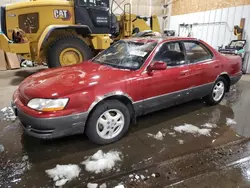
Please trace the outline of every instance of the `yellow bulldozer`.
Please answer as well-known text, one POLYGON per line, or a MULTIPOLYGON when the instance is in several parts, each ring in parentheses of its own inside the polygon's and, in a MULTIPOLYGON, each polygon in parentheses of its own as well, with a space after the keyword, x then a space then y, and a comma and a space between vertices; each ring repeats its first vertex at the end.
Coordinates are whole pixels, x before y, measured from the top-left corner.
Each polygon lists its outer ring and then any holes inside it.
POLYGON ((150 24, 147 23, 147 18, 131 14, 131 4, 125 4, 123 13, 119 15, 113 14, 112 10, 113 2, 108 0, 29 0, 31 1, 11 4, 0 7, 1 24, 0 29, 0 49, 21 55, 25 59, 34 61, 38 63, 46 62, 50 68, 61 66, 66 66, 79 63, 90 58, 94 55, 110 46, 114 41, 129 37, 138 32, 145 30, 151 30, 156 32, 160 32, 160 28, 158 18, 154 15, 150 17, 150 24))

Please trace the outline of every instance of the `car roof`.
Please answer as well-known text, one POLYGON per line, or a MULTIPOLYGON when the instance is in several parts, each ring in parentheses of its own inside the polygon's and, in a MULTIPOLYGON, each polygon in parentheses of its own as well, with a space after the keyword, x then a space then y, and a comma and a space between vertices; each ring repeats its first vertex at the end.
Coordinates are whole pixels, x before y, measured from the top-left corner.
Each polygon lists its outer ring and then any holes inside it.
POLYGON ((185 37, 175 37, 171 36, 161 37, 156 37, 153 36, 149 37, 144 37, 134 38, 124 39, 125 41, 140 42, 146 43, 151 42, 155 42, 159 43, 160 42, 175 41, 193 40, 198 40, 197 38, 185 37))

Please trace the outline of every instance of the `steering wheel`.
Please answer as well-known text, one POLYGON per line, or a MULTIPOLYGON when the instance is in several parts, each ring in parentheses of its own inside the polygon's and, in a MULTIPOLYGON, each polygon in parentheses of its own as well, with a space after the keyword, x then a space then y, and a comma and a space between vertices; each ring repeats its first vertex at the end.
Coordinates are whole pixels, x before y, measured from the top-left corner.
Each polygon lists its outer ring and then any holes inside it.
POLYGON ((139 67, 140 63, 138 63, 138 60, 134 61, 133 58, 128 58, 130 59, 122 59, 120 62, 120 64, 124 66, 125 67, 131 68, 135 68, 139 67))

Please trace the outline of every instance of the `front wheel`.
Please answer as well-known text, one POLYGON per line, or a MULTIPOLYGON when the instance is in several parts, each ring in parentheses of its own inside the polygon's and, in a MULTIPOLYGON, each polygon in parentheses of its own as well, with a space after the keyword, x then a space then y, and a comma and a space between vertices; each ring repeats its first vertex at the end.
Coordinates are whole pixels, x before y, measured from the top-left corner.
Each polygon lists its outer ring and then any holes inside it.
POLYGON ((221 77, 219 77, 219 78, 215 83, 212 89, 212 90, 209 95, 208 95, 203 98, 206 103, 210 105, 215 105, 219 103, 220 103, 223 98, 224 97, 227 85, 228 84, 225 78, 221 77))
POLYGON ((100 144, 108 144, 116 141, 120 139, 127 131, 129 127, 130 121, 130 114, 128 109, 124 104, 117 100, 109 100, 103 102, 97 106, 91 114, 86 126, 86 133, 89 139, 95 143, 100 144))

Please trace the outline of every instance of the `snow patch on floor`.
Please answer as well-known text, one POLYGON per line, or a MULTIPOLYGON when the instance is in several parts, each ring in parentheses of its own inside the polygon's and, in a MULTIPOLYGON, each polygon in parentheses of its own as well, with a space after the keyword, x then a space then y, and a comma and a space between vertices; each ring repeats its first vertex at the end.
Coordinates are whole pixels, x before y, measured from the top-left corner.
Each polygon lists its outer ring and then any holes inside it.
POLYGON ((125 188, 123 184, 121 184, 114 187, 115 188, 125 188))
POLYGON ((136 177, 137 181, 140 177, 141 176, 135 175, 135 179, 136 177))
POLYGON ((229 127, 229 125, 233 125, 237 124, 235 120, 230 118, 226 118, 226 123, 229 127))
POLYGON ((175 132, 169 132, 168 134, 173 137, 177 137, 176 136, 175 132))
POLYGON ((184 141, 180 139, 178 141, 179 144, 184 144, 184 141))
POLYGON ((120 152, 116 151, 110 151, 106 153, 105 154, 102 150, 98 150, 93 156, 91 156, 81 163, 81 164, 85 165, 85 170, 89 172, 93 172, 97 174, 106 171, 108 171, 115 167, 116 163, 122 160, 122 155, 120 152))
POLYGON ((55 186, 61 186, 65 184, 66 184, 67 181, 70 181, 75 178, 78 177, 81 170, 79 166, 78 165, 74 165, 71 164, 67 165, 56 165, 56 167, 52 169, 50 169, 45 171, 51 179, 52 177, 54 182, 55 180, 55 186))
POLYGON ((87 188, 103 188, 107 188, 107 187, 106 183, 101 184, 99 187, 98 186, 98 184, 96 183, 88 183, 87 186, 87 188))
POLYGON ((14 179, 10 182, 14 183, 18 183, 17 182, 21 181, 21 178, 16 178, 18 179, 14 179))
POLYGON ((148 135, 147 133, 148 137, 152 137, 156 139, 157 140, 163 140, 165 135, 166 134, 163 134, 160 130, 158 133, 154 135, 155 134, 148 133, 148 135))
POLYGON ((61 187, 62 186, 66 184, 68 180, 69 179, 62 179, 60 180, 59 180, 55 182, 55 186, 61 187))
POLYGON ((0 153, 3 152, 4 152, 4 147, 1 143, 0 145, 0 153))
POLYGON ((216 128, 218 126, 215 124, 210 123, 206 123, 200 126, 202 127, 209 128, 209 129, 216 128))
MULTIPOLYGON (((8 175, 8 179, 13 183, 17 183, 22 180, 21 179, 20 176, 22 175, 31 168, 31 164, 30 164, 28 156, 23 159, 18 159, 18 162, 14 162, 8 161, 5 168, 4 166, 4 169, 8 169, 8 171, 12 172, 8 175), (20 161, 22 162, 19 162, 20 161)), ((0 174, 1 176, 1 172, 0 174)))
POLYGON ((22 161, 27 161, 29 159, 27 155, 25 155, 22 157, 22 161))
POLYGON ((129 175, 130 181, 131 182, 137 182, 137 183, 142 181, 146 181, 153 177, 155 178, 160 176, 160 174, 158 173, 154 173, 150 175, 148 174, 148 170, 145 170, 146 174, 142 175, 144 174, 131 174, 129 175), (147 174, 149 175, 146 175, 147 174))
POLYGON ((185 124, 183 125, 174 127, 174 129, 176 132, 183 133, 189 133, 197 135, 211 136, 210 131, 211 133, 211 129, 207 129, 203 128, 201 129, 198 127, 191 124, 185 124))
POLYGON ((87 188, 97 188, 98 186, 98 184, 96 183, 88 183, 87 186, 87 188))
POLYGON ((134 174, 130 174, 129 177, 130 178, 132 179, 129 181, 137 181, 144 180, 147 178, 145 176, 141 174, 141 175, 134 174))
POLYGON ((2 119, 6 121, 15 121, 16 119, 15 113, 14 112, 12 108, 10 107, 7 107, 3 108, 0 110, 1 114, 0 116, 1 118, 2 119))
POLYGON ((99 188, 107 188, 107 187, 106 183, 104 183, 100 185, 99 188))
POLYGON ((140 175, 140 177, 143 181, 145 178, 145 176, 144 175, 140 175))

